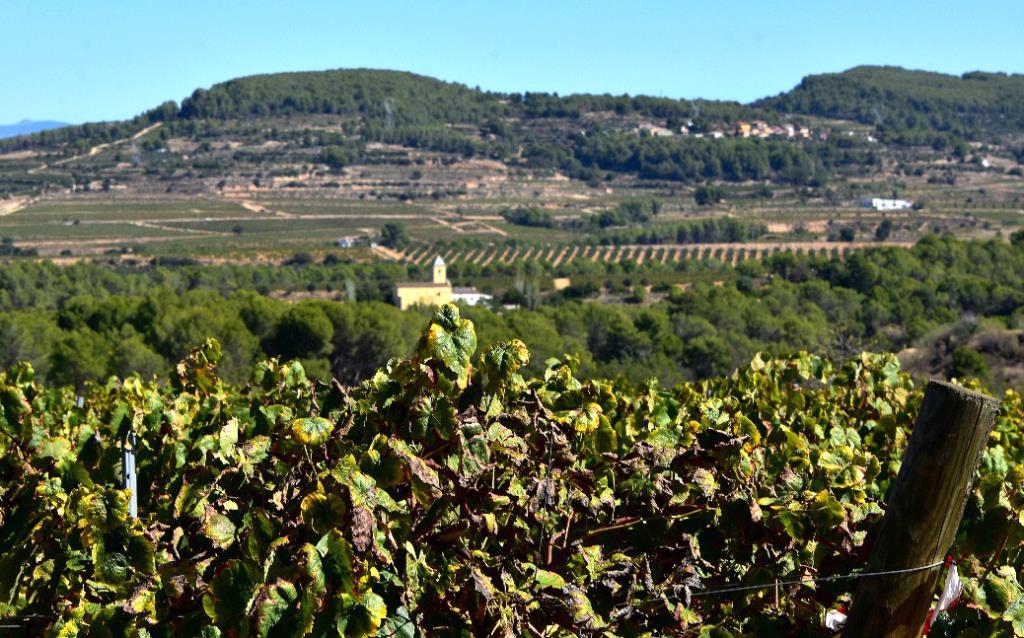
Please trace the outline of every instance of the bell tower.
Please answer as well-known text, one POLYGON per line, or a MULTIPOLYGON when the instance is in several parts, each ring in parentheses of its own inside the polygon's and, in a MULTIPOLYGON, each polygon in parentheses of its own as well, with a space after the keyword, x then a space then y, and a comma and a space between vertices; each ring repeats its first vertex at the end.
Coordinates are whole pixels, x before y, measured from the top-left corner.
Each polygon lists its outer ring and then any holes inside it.
POLYGON ((447 283, 446 269, 446 265, 441 256, 437 256, 433 263, 433 283, 437 285, 443 285, 447 283))

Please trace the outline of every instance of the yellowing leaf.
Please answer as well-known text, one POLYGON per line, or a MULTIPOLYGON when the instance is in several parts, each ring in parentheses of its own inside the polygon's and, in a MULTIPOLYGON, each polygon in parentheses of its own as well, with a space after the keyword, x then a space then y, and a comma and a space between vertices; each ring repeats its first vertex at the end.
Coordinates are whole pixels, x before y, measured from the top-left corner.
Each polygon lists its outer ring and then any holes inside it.
POLYGON ((557 573, 550 571, 538 568, 534 576, 538 589, 552 588, 557 589, 561 589, 565 587, 567 583, 563 577, 557 573))
POLYGON ((290 430, 295 440, 304 445, 311 446, 315 446, 320 445, 327 441, 334 427, 332 422, 322 417, 314 416, 313 417, 301 418, 293 420, 290 425, 290 430))
POLYGON ((312 530, 318 536, 322 535, 331 529, 338 527, 344 523, 348 508, 344 500, 336 494, 325 494, 321 489, 305 496, 300 505, 301 514, 304 524, 312 530))
POLYGON ((444 369, 452 378, 458 390, 467 387, 470 369, 470 359, 476 348, 476 333, 470 320, 461 319, 458 307, 452 304, 445 304, 436 311, 426 335, 419 344, 417 353, 422 361, 434 361, 442 365, 444 369))
POLYGON ((228 517, 218 512, 211 507, 207 508, 203 527, 205 535, 219 547, 223 548, 227 548, 234 542, 235 526, 228 517))

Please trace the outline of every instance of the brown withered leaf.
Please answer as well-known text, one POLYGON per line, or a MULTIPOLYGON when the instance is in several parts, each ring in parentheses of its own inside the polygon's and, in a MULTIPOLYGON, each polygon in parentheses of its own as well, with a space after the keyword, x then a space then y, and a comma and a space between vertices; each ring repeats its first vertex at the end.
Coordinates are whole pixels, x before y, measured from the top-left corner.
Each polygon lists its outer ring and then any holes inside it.
POLYGON ((355 549, 360 552, 367 552, 372 546, 375 526, 374 522, 373 515, 370 509, 363 506, 353 508, 352 515, 351 528, 352 544, 355 549))

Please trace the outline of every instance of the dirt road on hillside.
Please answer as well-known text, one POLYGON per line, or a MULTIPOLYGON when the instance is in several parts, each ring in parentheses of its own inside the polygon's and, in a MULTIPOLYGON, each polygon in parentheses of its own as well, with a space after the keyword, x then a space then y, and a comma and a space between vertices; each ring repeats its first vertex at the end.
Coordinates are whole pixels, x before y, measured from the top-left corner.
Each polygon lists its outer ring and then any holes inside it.
POLYGON ((43 164, 27 171, 30 174, 35 174, 52 167, 61 166, 74 161, 91 157, 97 155, 104 150, 123 143, 137 140, 161 126, 163 122, 158 122, 144 128, 131 136, 117 140, 93 146, 86 153, 63 159, 57 161, 52 164, 43 164))

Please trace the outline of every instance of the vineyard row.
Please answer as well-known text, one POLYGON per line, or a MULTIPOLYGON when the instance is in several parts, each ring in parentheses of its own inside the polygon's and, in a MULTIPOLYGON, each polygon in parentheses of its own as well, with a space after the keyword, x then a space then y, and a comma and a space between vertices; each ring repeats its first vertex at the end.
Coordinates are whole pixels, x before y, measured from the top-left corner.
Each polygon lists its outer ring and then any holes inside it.
POLYGON ((531 261, 543 261, 555 267, 578 260, 617 262, 631 260, 639 264, 650 262, 671 263, 689 259, 699 261, 716 260, 734 264, 750 259, 762 259, 776 253, 789 253, 827 257, 844 258, 856 251, 871 247, 884 246, 911 247, 910 242, 854 242, 839 244, 825 244, 821 242, 791 242, 787 243, 715 243, 672 245, 547 245, 458 247, 438 248, 429 244, 417 244, 400 253, 400 261, 426 265, 439 255, 448 263, 470 263, 483 267, 494 263, 501 264, 531 261))

